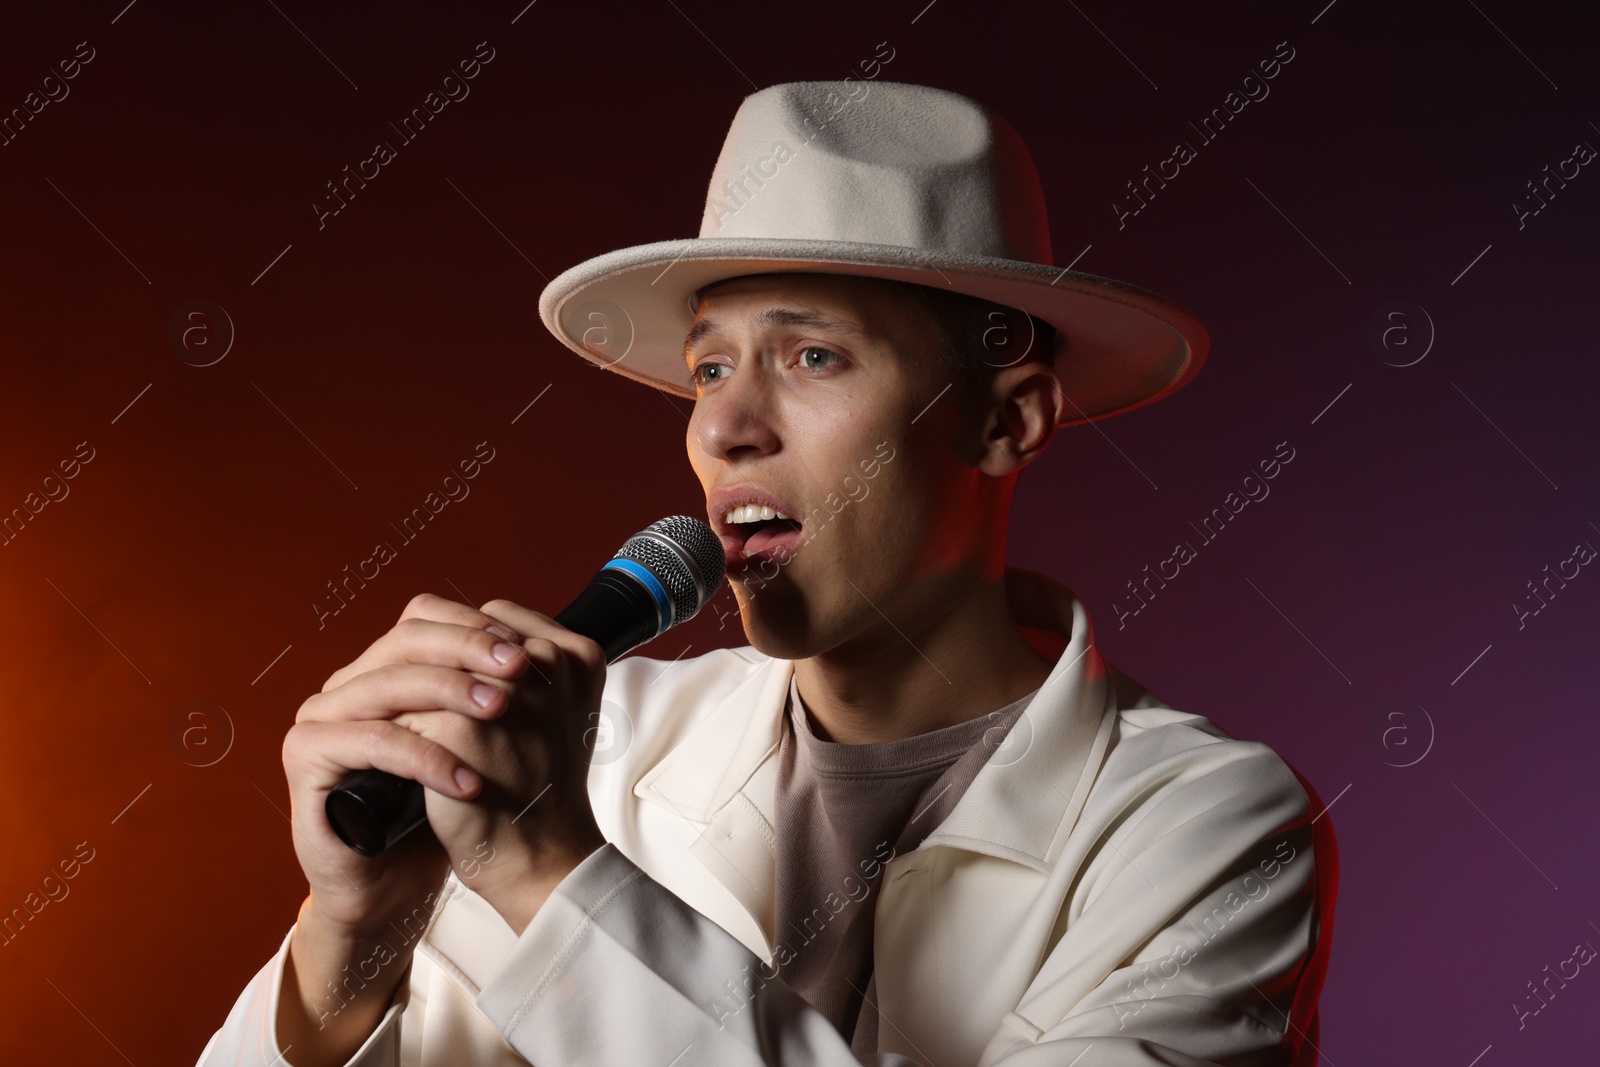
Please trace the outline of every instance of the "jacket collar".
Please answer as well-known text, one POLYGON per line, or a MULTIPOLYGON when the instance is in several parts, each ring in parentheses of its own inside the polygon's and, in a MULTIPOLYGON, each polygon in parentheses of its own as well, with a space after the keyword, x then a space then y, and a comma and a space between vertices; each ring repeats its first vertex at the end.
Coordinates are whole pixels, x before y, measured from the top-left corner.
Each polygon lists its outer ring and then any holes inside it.
POLYGON ((1117 704, 1108 666, 1097 649, 1085 606, 1070 590, 1040 573, 1007 567, 1007 597, 1019 624, 1060 634, 1068 641, 1049 675, 998 749, 993 753, 944 821, 924 840, 918 851, 942 845, 1013 861, 1043 873, 1055 863, 1077 821, 1106 754, 1116 720, 1117 704))
MULTIPOLYGON (((946 819, 924 841, 920 850, 942 845, 1012 861, 1042 872, 1055 862, 1077 820, 1105 754, 1115 720, 1116 702, 1106 663, 1096 648, 1086 609, 1074 593, 1047 576, 1020 568, 1006 567, 1006 592, 1018 624, 1057 633, 1068 641, 1055 666, 1006 739, 986 763, 946 819)), ((766 825, 757 828, 770 856, 772 826, 775 822, 775 759, 794 662, 757 655, 757 667, 634 786, 635 795, 697 822, 713 824, 737 797, 744 821, 757 813, 766 825)), ((757 856, 731 862, 743 884, 735 894, 756 901, 771 880, 770 871, 750 870, 757 856)), ((716 850, 728 859, 727 847, 716 850)))
MULTIPOLYGON (((1063 585, 1034 571, 1007 566, 1006 594, 1018 624, 1059 634, 1067 644, 1038 692, 941 824, 899 863, 939 845, 1047 872, 1064 849, 1106 755, 1117 716, 1117 697, 1081 601, 1063 585)), ((774 921, 774 834, 779 737, 794 662, 741 649, 756 667, 633 787, 636 796, 705 826, 690 851, 756 921, 771 953, 774 921)))

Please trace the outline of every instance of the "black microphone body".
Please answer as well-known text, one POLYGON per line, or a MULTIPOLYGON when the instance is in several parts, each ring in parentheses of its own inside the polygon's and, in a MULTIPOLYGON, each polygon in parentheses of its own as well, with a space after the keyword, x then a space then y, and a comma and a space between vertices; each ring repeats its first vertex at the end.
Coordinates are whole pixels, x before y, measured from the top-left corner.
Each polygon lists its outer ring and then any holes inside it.
POLYGON ((583 591, 554 620, 571 631, 596 641, 604 651, 608 664, 658 635, 657 608, 654 600, 637 578, 606 567, 600 571, 583 591))
MULTIPOLYGON (((634 536, 553 621, 600 644, 608 664, 693 616, 717 592, 725 576, 724 553, 719 539, 703 522, 685 515, 662 519, 634 536)), ((377 856, 426 820, 424 789, 419 783, 374 768, 351 771, 326 798, 325 813, 336 834, 353 850, 365 856, 377 856)))

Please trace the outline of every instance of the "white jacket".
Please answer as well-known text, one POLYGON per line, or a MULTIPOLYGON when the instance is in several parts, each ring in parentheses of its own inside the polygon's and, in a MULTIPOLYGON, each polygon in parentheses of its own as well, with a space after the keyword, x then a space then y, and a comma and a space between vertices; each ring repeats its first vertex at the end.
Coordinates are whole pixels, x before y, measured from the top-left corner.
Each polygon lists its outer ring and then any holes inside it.
MULTIPOLYGON (((880 1051, 861 1062, 827 1021, 774 975, 774 758, 793 664, 743 646, 674 662, 631 656, 609 666, 603 698, 613 737, 590 771, 590 795, 607 843, 565 879, 520 937, 452 873, 392 1004, 351 1067, 473 1067, 530 1062, 538 1067, 687 1067, 691 1065, 1097 1067, 1313 1064, 1317 1001, 1327 964, 1337 873, 1334 836, 1315 791, 1265 744, 1233 739, 1204 717, 1173 710, 1106 663, 1094 646, 1086 610, 1070 591, 1043 575, 1008 567, 1007 592, 1019 623, 1071 637, 1047 681, 942 824, 916 849, 884 865, 873 933, 880 1051)), ((250 982, 200 1057, 201 1066, 294 1064, 276 1045, 274 1020, 291 932, 250 982)))

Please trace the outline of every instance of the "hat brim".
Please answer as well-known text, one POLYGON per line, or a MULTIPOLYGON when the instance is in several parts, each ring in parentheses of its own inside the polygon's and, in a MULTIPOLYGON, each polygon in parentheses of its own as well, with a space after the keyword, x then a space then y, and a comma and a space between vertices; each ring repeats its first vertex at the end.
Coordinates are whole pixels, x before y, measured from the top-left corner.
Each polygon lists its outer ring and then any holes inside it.
POLYGON ((1080 424, 1137 408, 1165 397, 1191 380, 1203 364, 1209 345, 1208 333, 1197 317, 1167 299, 1129 283, 1049 266, 993 257, 931 252, 910 247, 850 242, 735 238, 693 238, 634 246, 594 257, 569 269, 548 283, 539 300, 540 319, 559 340, 590 362, 666 392, 692 399, 696 396, 684 357, 684 338, 694 318, 690 295, 716 282, 743 275, 784 272, 813 272, 884 278, 957 291, 1023 310, 1055 326, 1061 336, 1055 362, 1068 402, 1061 426, 1080 424))

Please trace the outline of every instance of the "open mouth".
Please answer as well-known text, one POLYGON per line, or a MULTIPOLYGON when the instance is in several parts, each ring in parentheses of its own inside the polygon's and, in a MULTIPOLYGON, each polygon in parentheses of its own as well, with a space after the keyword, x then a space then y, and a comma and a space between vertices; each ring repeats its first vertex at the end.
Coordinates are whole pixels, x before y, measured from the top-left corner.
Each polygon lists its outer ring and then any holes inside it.
POLYGON ((802 525, 798 520, 777 518, 730 525, 731 535, 739 542, 727 554, 730 571, 741 568, 762 559, 769 559, 780 563, 785 562, 798 544, 802 525))

